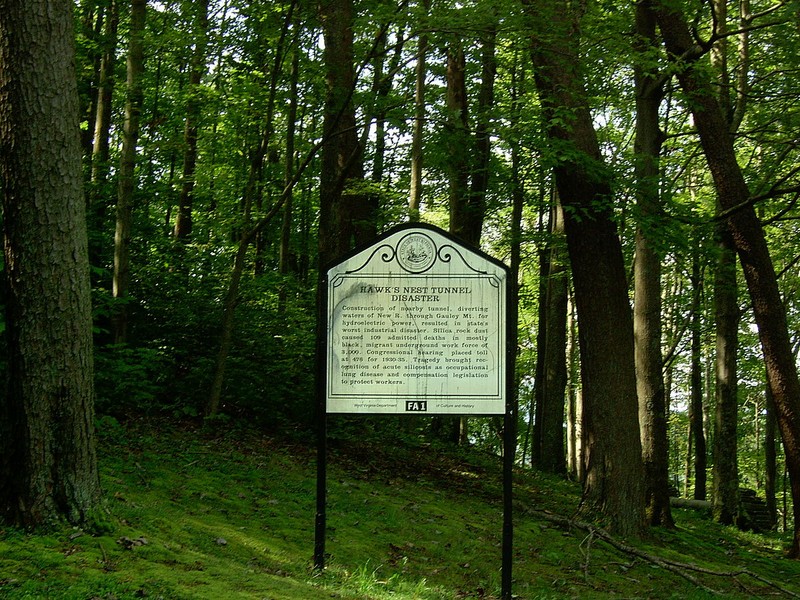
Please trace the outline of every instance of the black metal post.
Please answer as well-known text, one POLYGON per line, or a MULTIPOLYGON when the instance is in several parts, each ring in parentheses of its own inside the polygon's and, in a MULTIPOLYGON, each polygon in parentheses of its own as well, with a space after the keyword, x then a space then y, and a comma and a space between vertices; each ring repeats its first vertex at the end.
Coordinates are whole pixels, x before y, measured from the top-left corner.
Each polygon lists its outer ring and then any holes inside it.
POLYGON ((324 411, 319 416, 317 447, 317 470, 316 499, 315 532, 314 561, 314 568, 319 571, 324 570, 325 566, 326 508, 326 498, 327 494, 326 481, 327 459, 327 418, 324 411))
POLYGON ((517 439, 517 416, 518 404, 516 394, 516 377, 515 372, 518 337, 517 333, 518 303, 517 282, 513 280, 507 281, 506 294, 506 383, 506 392, 504 420, 503 469, 503 523, 501 593, 502 600, 512 600, 513 532, 513 468, 515 459, 517 439))
POLYGON ((327 287, 328 281, 327 272, 320 275, 317 297, 316 360, 316 396, 317 444, 317 469, 314 558, 314 568, 321 572, 325 567, 326 517, 327 495, 327 406, 326 397, 327 375, 326 360, 328 323, 327 304, 328 298, 327 287))

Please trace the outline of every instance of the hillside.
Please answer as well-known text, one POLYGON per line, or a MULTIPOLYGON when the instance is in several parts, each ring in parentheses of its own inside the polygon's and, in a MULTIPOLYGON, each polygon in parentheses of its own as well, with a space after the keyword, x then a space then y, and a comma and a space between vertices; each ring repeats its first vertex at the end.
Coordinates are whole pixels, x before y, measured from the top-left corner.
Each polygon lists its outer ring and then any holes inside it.
MULTIPOLYGON (((328 567, 322 576, 312 572, 315 490, 315 458, 311 439, 268 436, 245 426, 227 425, 214 431, 163 420, 124 423, 105 418, 101 423, 100 460, 109 521, 92 533, 66 528, 34 535, 13 529, 0 529, 0 599, 124 600, 141 598, 184 599, 492 599, 500 594, 501 482, 500 460, 474 451, 447 451, 404 440, 340 439, 332 442, 329 457, 328 567)), ((521 469, 515 479, 515 536, 514 593, 517 598, 703 598, 723 594, 728 598, 780 598, 800 595, 800 563, 783 558, 781 537, 748 533, 715 525, 698 512, 676 510, 677 531, 654 530, 649 540, 635 545, 603 539, 603 532, 567 523, 579 501, 577 485, 521 469)))

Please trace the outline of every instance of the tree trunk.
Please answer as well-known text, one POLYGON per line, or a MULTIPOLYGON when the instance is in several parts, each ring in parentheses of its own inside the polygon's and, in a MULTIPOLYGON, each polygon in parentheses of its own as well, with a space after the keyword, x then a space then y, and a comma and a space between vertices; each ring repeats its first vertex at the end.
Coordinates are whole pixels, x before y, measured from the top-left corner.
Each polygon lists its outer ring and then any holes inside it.
POLYGON ((363 244, 374 238, 377 232, 376 217, 363 193, 353 185, 363 180, 362 150, 357 134, 355 111, 352 99, 355 87, 352 22, 353 18, 353 0, 332 0, 321 4, 325 49, 324 56, 327 90, 323 128, 323 136, 326 141, 322 149, 322 167, 320 183, 320 228, 319 237, 320 265, 326 265, 350 250, 354 244, 363 244))
MULTIPOLYGON (((294 177, 295 145, 295 129, 298 105, 299 57, 299 50, 296 44, 300 41, 296 38, 292 59, 290 75, 290 83, 289 104, 287 116, 286 145, 286 154, 284 166, 284 186, 290 186, 294 177)), ((292 268, 291 237, 293 218, 293 193, 289 193, 285 202, 281 230, 281 236, 279 258, 279 272, 286 277, 292 268)), ((285 301, 285 291, 282 291, 282 306, 285 301)))
MULTIPOLYGON (((739 314, 735 249, 724 224, 719 222, 716 227, 717 253, 714 286, 714 303, 716 330, 715 391, 715 411, 713 449, 713 516, 716 521, 729 525, 736 523, 739 512, 739 491, 737 430, 738 410, 737 359, 739 314)), ((711 61, 716 71, 719 89, 718 96, 722 112, 734 132, 730 77, 728 71, 727 2, 723 0, 714 0, 712 4, 716 25, 721 36, 711 48, 711 61)), ((737 100, 737 111, 744 111, 744 99, 741 106, 737 100)), ((737 67, 746 71, 747 59, 737 67)), ((745 41, 748 34, 743 32, 740 39, 745 41)), ((717 213, 722 210, 717 202, 717 213)))
POLYGON ((703 406, 702 347, 701 333, 702 327, 702 293, 703 283, 702 270, 699 263, 699 246, 701 242, 698 238, 695 242, 695 250, 692 257, 692 270, 693 298, 690 328, 691 332, 690 397, 689 424, 693 453, 689 452, 689 460, 694 466, 694 500, 706 500, 707 480, 706 470, 707 466, 706 455, 707 451, 703 418, 703 406))
POLYGON ((101 58, 98 95, 93 140, 91 182, 92 196, 89 203, 94 207, 95 214, 102 209, 103 188, 107 182, 109 167, 109 139, 111 123, 113 89, 114 90, 117 41, 117 31, 119 19, 119 10, 117 0, 111 0, 105 26, 105 30, 103 38, 103 53, 101 58))
POLYGON ((173 234, 177 239, 184 240, 191 235, 193 223, 194 188, 198 151, 198 130, 202 107, 200 92, 202 77, 206 70, 205 62, 206 58, 208 26, 208 0, 195 0, 190 5, 195 32, 194 48, 191 59, 186 105, 186 117, 184 127, 184 151, 181 192, 179 197, 178 208, 173 234))
POLYGON ((566 466, 564 430, 565 410, 565 392, 567 381, 566 349, 567 344, 568 269, 566 263, 567 259, 563 248, 564 220, 563 211, 558 203, 551 208, 551 231, 553 239, 550 245, 545 298, 545 323, 543 373, 543 390, 540 409, 537 413, 537 420, 541 422, 538 439, 540 446, 538 453, 538 465, 541 470, 551 473, 565 473, 566 466))
POLYGON ((128 297, 130 282, 130 246, 135 178, 136 149, 139 133, 139 126, 143 95, 141 84, 141 78, 144 71, 144 50, 143 37, 147 6, 147 0, 131 0, 131 17, 128 48, 125 116, 122 147, 118 177, 118 189, 114 251, 113 296, 123 301, 117 306, 112 319, 115 343, 123 343, 127 340, 128 318, 128 309, 125 301, 128 297))
MULTIPOLYGON (((637 183, 637 207, 639 211, 639 224, 636 231, 634 274, 634 322, 638 403, 646 482, 646 501, 648 522, 653 526, 674 527, 669 498, 668 434, 666 416, 666 399, 662 372, 661 257, 656 249, 659 226, 658 217, 661 207, 659 192, 659 157, 664 137, 659 126, 659 110, 663 96, 664 82, 659 73, 649 72, 638 60, 634 68, 634 81, 636 90, 635 161, 634 166, 637 183)), ((635 50, 644 58, 655 46, 655 20, 648 2, 636 2, 636 35, 635 50)))
POLYGON ((765 397, 766 403, 764 447, 765 457, 765 482, 764 486, 765 500, 770 519, 771 524, 773 528, 777 525, 778 520, 777 503, 777 483, 778 479, 777 466, 775 410, 774 404, 768 384, 765 388, 765 397))
POLYGON ((3 211, 9 386, 7 396, 0 404, 0 514, 8 523, 26 527, 35 526, 66 518, 70 523, 85 524, 94 520, 100 492, 94 437, 94 402, 91 301, 78 117, 79 105, 74 68, 73 1, 0 0, 0 176, 3 211))
MULTIPOLYGON (((452 41, 447 51, 446 90, 446 102, 449 118, 447 125, 447 162, 449 186, 449 231, 467 244, 478 246, 480 242, 480 230, 476 236, 469 215, 470 208, 469 195, 470 159, 472 155, 472 140, 469 134, 469 119, 467 91, 465 74, 466 66, 462 39, 452 41)), ((468 434, 466 417, 434 416, 431 423, 434 434, 441 438, 454 444, 465 442, 468 434)))
POLYGON ((729 235, 724 227, 720 227, 718 245, 719 252, 715 272, 714 300, 716 325, 715 398, 716 403, 713 451, 713 514, 716 521, 728 525, 734 524, 738 516, 739 494, 737 435, 738 407, 737 378, 737 359, 739 312, 737 286, 736 257, 729 235))
POLYGON ((463 42, 459 39, 451 43, 447 53, 446 90, 447 108, 449 116, 447 145, 448 157, 450 232, 470 245, 479 243, 480 231, 476 237, 470 218, 469 186, 470 162, 473 152, 472 140, 469 135, 469 114, 465 71, 466 67, 463 42))
POLYGON ((558 150, 554 168, 559 195, 564 208, 566 237, 572 269, 578 318, 584 407, 583 417, 586 463, 586 478, 582 503, 583 512, 600 511, 608 521, 610 529, 620 535, 641 535, 645 524, 644 473, 639 428, 634 359, 633 325, 622 249, 613 218, 610 188, 579 71, 578 43, 579 29, 567 3, 553 0, 547 5, 529 6, 528 15, 541 21, 530 26, 530 31, 548 31, 549 35, 541 37, 533 36, 532 44, 537 86, 545 115, 549 141, 558 150))
MULTIPOLYGON (((426 62, 428 46, 428 36, 424 33, 419 36, 418 41, 415 71, 415 101, 414 120, 412 128, 411 157, 409 209, 409 219, 414 222, 419 221, 422 195, 423 145, 423 140, 425 120, 425 92, 426 62)), ((423 0, 423 6, 426 12, 430 10, 430 0, 423 0)))
POLYGON ((691 106, 702 145, 730 233, 738 255, 753 304, 753 309, 776 410, 776 417, 783 441, 793 497, 794 531, 790 557, 800 558, 800 385, 789 336, 785 310, 777 283, 777 279, 762 227, 750 202, 750 194, 738 163, 726 121, 702 69, 695 69, 692 61, 699 52, 682 14, 660 3, 657 17, 667 49, 672 57, 681 57, 683 67, 677 74, 682 89, 691 100, 691 106))

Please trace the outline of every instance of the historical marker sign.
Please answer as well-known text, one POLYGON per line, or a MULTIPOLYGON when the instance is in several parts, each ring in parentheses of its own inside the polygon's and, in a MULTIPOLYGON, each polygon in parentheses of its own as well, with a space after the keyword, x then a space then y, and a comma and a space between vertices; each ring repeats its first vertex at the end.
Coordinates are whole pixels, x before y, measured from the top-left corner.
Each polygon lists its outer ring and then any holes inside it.
POLYGON ((506 295, 507 267, 489 256, 467 247, 438 228, 425 225, 403 225, 392 230, 367 248, 354 253, 327 271, 327 362, 326 411, 330 413, 411 413, 475 415, 505 414, 506 410, 506 295))

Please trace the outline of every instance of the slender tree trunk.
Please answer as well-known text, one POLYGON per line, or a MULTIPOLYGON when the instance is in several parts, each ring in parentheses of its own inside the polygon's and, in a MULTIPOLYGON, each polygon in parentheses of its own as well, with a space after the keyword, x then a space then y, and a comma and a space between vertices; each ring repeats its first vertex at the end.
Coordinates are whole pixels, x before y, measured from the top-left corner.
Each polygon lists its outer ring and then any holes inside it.
POLYGON ((182 175, 182 183, 173 235, 178 239, 185 240, 191 235, 193 224, 194 189, 198 151, 198 131, 202 108, 201 95, 201 82, 206 69, 206 61, 208 26, 208 0, 195 0, 189 5, 195 30, 194 48, 191 59, 186 104, 186 117, 184 127, 184 153, 182 175))
MULTIPOLYGON (((551 240, 537 251, 539 257, 537 322, 536 345, 536 358, 533 395, 534 403, 534 420, 532 450, 531 456, 533 465, 539 466, 542 461, 542 445, 544 421, 544 408, 546 403, 545 392, 546 353, 549 310, 547 310, 547 282, 550 274, 551 240)), ((543 207, 540 211, 538 229, 541 234, 549 233, 548 241, 552 236, 553 226, 551 222, 554 212, 543 207)), ((551 204, 555 205, 557 201, 557 193, 552 189, 551 194, 551 204)))
MULTIPOLYGON (((294 176, 295 149, 295 122, 297 118, 298 103, 299 61, 300 50, 297 46, 298 39, 296 39, 291 64, 289 90, 289 106, 287 116, 286 145, 286 154, 284 166, 284 186, 289 186, 294 176)), ((279 256, 279 272, 284 276, 288 275, 292 267, 291 237, 293 222, 293 193, 289 193, 285 201, 281 231, 281 238, 279 256)), ((282 305, 285 301, 285 292, 282 287, 282 305)))
POLYGON ((91 181, 92 196, 90 202, 96 214, 105 204, 100 200, 103 195, 103 189, 107 181, 109 168, 109 142, 112 108, 112 98, 114 89, 117 41, 117 31, 119 19, 119 9, 117 0, 110 0, 103 38, 103 53, 101 58, 98 96, 93 141, 91 181))
POLYGON ((783 441, 793 497, 794 527, 792 546, 789 555, 794 558, 800 557, 800 383, 789 337, 786 315, 774 268, 761 224, 750 201, 750 193, 737 161, 726 121, 702 69, 695 69, 693 65, 698 50, 683 15, 671 5, 667 7, 659 2, 658 21, 668 51, 672 57, 681 57, 683 67, 677 74, 683 91, 690 99, 695 122, 729 230, 737 252, 753 303, 753 309, 776 410, 776 417, 783 441))
POLYGON ((130 248, 135 180, 136 148, 138 140, 143 94, 141 86, 141 78, 144 71, 144 51, 143 36, 146 18, 147 0, 131 0, 131 15, 129 31, 125 115, 122 146, 118 178, 119 182, 116 212, 116 223, 114 251, 113 297, 121 300, 112 319, 115 343, 123 343, 127 340, 128 318, 128 309, 125 301, 128 297, 130 282, 130 248))
POLYGON ((696 245, 692 258, 692 271, 693 299, 690 328, 691 332, 690 399, 689 423, 690 431, 694 453, 689 455, 693 457, 694 471, 694 500, 705 500, 707 481, 706 470, 707 466, 705 433, 703 423, 703 408, 702 345, 701 333, 702 325, 702 291, 703 285, 702 272, 699 262, 699 250, 697 246, 701 241, 696 240, 696 245))
MULTIPOLYGON (((659 126, 659 110, 663 96, 664 81, 660 74, 648 72, 638 60, 633 72, 636 90, 635 166, 638 195, 639 223, 636 233, 636 250, 634 268, 634 323, 638 401, 646 484, 647 517, 651 526, 674 527, 669 498, 669 465, 665 391, 663 380, 661 294, 661 257, 656 250, 657 245, 654 241, 658 235, 660 203, 659 190, 659 157, 664 137, 659 126)), ((636 35, 635 50, 644 57, 656 46, 655 20, 648 1, 642 0, 636 3, 636 35)))
POLYGON ((765 451, 765 483, 764 487, 765 499, 772 527, 776 526, 778 521, 777 504, 777 483, 778 479, 777 466, 776 435, 776 426, 774 402, 768 384, 765 388, 766 411, 765 420, 764 453, 765 451))
POLYGON ((565 390, 567 382, 566 350, 567 346, 568 269, 566 262, 567 258, 563 247, 564 223, 563 211, 557 202, 551 209, 551 230, 553 238, 550 248, 546 281, 545 308, 546 313, 545 322, 543 374, 543 390, 538 418, 541 422, 539 441, 539 468, 546 472, 555 473, 563 473, 566 469, 565 443, 564 438, 565 402, 565 390))
POLYGON ((585 462, 583 438, 583 409, 582 394, 579 384, 579 373, 576 322, 574 315, 574 304, 570 298, 567 323, 568 337, 567 348, 568 380, 568 415, 567 419, 568 443, 568 454, 569 474, 582 484, 585 480, 585 462))
POLYGON ((486 198, 489 187, 491 172, 491 135, 492 131, 491 114, 494 108, 496 69, 496 28, 494 24, 484 33, 481 42, 481 80, 478 96, 478 105, 475 117, 475 156, 471 168, 471 178, 469 194, 463 220, 464 238, 478 245, 481 237, 486 211, 486 198))
POLYGON ((82 102, 84 98, 88 101, 79 108, 81 117, 86 119, 87 127, 81 131, 81 144, 83 156, 91 161, 93 145, 93 135, 96 125, 98 97, 100 93, 100 87, 103 51, 104 47, 102 31, 107 27, 106 11, 104 6, 98 6, 97 0, 81 0, 80 13, 81 30, 89 47, 87 57, 91 63, 93 76, 81 86, 82 81, 79 81, 79 96, 82 102))
POLYGON ((539 22, 532 23, 529 31, 549 33, 540 37, 534 34, 532 44, 537 86, 545 114, 548 139, 559 148, 569 147, 569 152, 560 152, 554 170, 560 198, 564 207, 566 235, 572 269, 579 328, 584 408, 583 419, 586 459, 586 477, 582 506, 585 512, 599 511, 608 521, 610 529, 620 535, 641 535, 645 525, 644 473, 639 428, 634 359, 633 325, 623 255, 612 212, 610 178, 602 175, 605 169, 579 71, 578 40, 580 36, 578 20, 566 2, 552 0, 544 5, 529 6, 528 15, 539 22))
POLYGON ((465 71, 466 67, 463 43, 460 39, 452 42, 447 52, 447 83, 446 92, 448 113, 450 117, 447 127, 448 131, 447 148, 448 153, 450 232, 469 244, 479 243, 480 233, 476 237, 470 221, 469 186, 470 164, 473 148, 469 134, 469 115, 465 71))
POLYGON ((91 303, 85 206, 83 197, 78 95, 74 67, 73 1, 0 0, 0 179, 3 215, 9 386, 0 407, 0 517, 9 523, 28 528, 65 519, 76 524, 88 524, 95 518, 100 492, 94 437, 94 401, 91 303))
MULTIPOLYGON (((414 120, 412 130, 410 187, 409 210, 409 219, 414 222, 419 220, 422 195, 423 149, 423 138, 425 126, 425 80, 427 71, 426 64, 428 45, 428 36, 424 33, 419 35, 415 71, 415 99, 414 120)), ((430 0, 423 0, 423 6, 427 14, 430 9, 430 0)))

